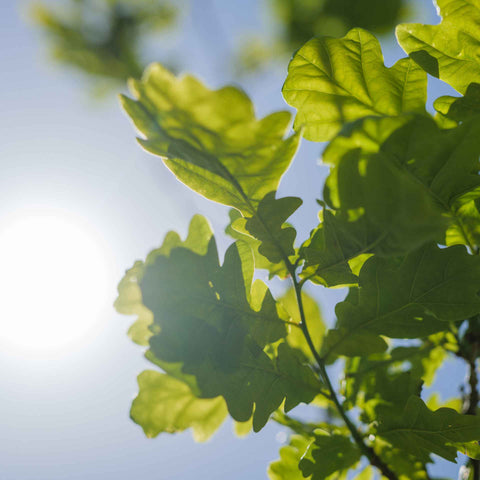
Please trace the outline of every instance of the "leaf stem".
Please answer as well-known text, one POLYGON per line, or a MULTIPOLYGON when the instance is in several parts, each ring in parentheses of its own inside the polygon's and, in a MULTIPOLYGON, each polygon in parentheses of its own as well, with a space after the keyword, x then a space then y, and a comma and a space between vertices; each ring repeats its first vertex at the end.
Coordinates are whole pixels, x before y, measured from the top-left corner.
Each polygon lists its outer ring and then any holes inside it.
POLYGON ((324 359, 320 356, 315 347, 308 329, 301 293, 301 286, 297 280, 293 267, 290 272, 293 280, 295 292, 301 320, 301 327, 309 347, 318 365, 322 378, 330 393, 330 397, 357 445, 364 456, 366 456, 372 466, 376 467, 382 474, 382 475, 390 480, 398 480, 398 476, 383 461, 375 452, 372 448, 365 443, 361 434, 344 410, 342 405, 339 400, 335 390, 329 378, 324 359))

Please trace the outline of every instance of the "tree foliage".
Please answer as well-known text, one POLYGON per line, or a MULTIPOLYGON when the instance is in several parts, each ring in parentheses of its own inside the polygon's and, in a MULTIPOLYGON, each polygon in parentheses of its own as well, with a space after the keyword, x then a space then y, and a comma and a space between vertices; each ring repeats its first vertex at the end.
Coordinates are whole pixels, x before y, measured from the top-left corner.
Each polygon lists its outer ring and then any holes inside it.
POLYGON ((139 132, 141 147, 158 156, 180 181, 206 198, 233 208, 226 231, 233 241, 220 261, 213 232, 205 218, 194 216, 186 240, 170 231, 161 246, 131 268, 119 285, 118 312, 138 316, 129 333, 134 341, 148 347, 146 358, 164 371, 145 371, 138 376, 140 391, 132 406, 132 417, 149 436, 192 429, 197 440, 206 440, 220 425, 228 413, 243 431, 260 431, 270 419, 292 430, 290 441, 267 471, 272 480, 309 478, 313 480, 343 478, 372 479, 377 475, 390 479, 430 479, 429 466, 437 456, 454 462, 458 452, 466 454, 468 479, 480 479, 480 419, 478 415, 477 360, 480 355, 480 266, 479 161, 480 147, 477 73, 480 69, 477 26, 480 10, 478 0, 444 0, 437 2, 444 19, 439 26, 402 25, 397 29, 398 40, 409 56, 386 68, 375 36, 357 27, 342 38, 321 37, 310 40, 293 55, 283 90, 285 101, 297 109, 293 134, 287 134, 291 114, 281 111, 257 120, 250 99, 236 86, 212 91, 193 76, 177 77, 160 64, 150 66, 142 78, 130 82, 131 97, 122 96, 122 104, 139 132), (317 142, 329 141, 321 160, 331 168, 324 187, 319 223, 307 239, 297 238, 289 217, 301 209, 301 198, 277 196, 278 184, 292 161, 301 137, 317 142), (462 403, 439 404, 437 397, 425 398, 423 384, 431 385, 439 368, 454 354, 465 361, 469 374, 462 403), (348 296, 336 306, 336 323, 326 329, 314 298, 302 291, 308 283, 314 288, 349 287, 348 296), (435 75, 465 95, 441 98, 435 102, 435 117, 425 110, 427 73, 435 75), (263 269, 285 282, 285 294, 276 298, 264 282, 254 279, 255 269, 263 269), (289 415, 300 402, 324 413, 325 421, 310 423, 289 415), (339 387, 331 379, 330 365, 344 368, 344 380, 339 387))

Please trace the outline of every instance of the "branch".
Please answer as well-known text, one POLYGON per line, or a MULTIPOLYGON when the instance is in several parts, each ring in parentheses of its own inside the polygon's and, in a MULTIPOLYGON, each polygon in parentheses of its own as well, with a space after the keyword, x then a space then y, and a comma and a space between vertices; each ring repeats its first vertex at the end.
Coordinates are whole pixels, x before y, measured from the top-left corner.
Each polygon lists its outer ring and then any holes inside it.
MULTIPOLYGON (((468 397, 467 404, 465 405, 464 414, 472 415, 476 415, 479 402, 478 381, 478 377, 476 367, 476 363, 477 349, 475 344, 472 355, 470 359, 468 359, 469 371, 469 379, 470 393, 468 397)), ((470 462, 472 470, 472 480, 480 480, 480 460, 470 459, 470 462)))
POLYGON ((324 360, 321 358, 314 345, 307 326, 301 293, 301 285, 298 283, 295 272, 296 271, 290 271, 294 285, 298 305, 301 321, 301 327, 309 347, 318 365, 322 377, 330 393, 330 397, 357 445, 364 456, 366 456, 372 466, 376 467, 382 474, 382 475, 390 480, 399 480, 395 472, 392 471, 375 452, 374 450, 365 443, 361 434, 345 412, 339 400, 328 375, 324 360))

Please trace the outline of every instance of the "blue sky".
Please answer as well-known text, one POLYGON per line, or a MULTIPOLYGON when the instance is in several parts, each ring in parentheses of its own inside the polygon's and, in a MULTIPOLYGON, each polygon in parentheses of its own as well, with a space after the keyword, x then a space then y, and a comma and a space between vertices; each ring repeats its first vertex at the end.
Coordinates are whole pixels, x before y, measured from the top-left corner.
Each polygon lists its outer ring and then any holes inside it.
MULTIPOLYGON (((213 204, 188 191, 174 179, 158 160, 142 152, 135 142, 134 132, 113 95, 98 103, 88 96, 84 79, 75 73, 58 67, 49 60, 42 38, 25 17, 26 2, 0 1, 0 54, 3 70, 0 79, 0 165, 0 231, 12 216, 28 210, 58 210, 87 223, 101 240, 111 276, 104 310, 93 335, 61 352, 39 355, 9 348, 0 348, 0 480, 120 480, 145 477, 160 480, 200 478, 265 479, 267 464, 278 456, 277 426, 268 426, 260 433, 243 440, 234 437, 228 422, 208 444, 194 444, 189 432, 176 436, 165 435, 153 440, 146 439, 140 428, 128 419, 130 403, 136 392, 136 375, 150 364, 142 359, 141 349, 130 342, 125 333, 131 319, 117 315, 112 308, 117 283, 126 268, 160 243, 167 231, 172 229, 184 233, 193 214, 202 213, 211 219, 216 231, 221 232, 227 220, 227 209, 213 204)), ((225 67, 235 40, 245 31, 271 28, 262 2, 253 0, 207 1, 193 0, 191 10, 185 16, 181 35, 169 40, 182 52, 181 60, 186 70, 198 75, 213 87, 232 82, 240 83, 252 97, 260 115, 286 108, 280 92, 287 65, 238 81, 225 67)), ((281 188, 281 194, 304 194, 303 222, 296 217, 299 237, 304 237, 316 222, 316 204, 326 172, 317 162, 321 150, 319 145, 304 142, 295 164, 287 174, 281 188)), ((317 295, 327 319, 333 320, 333 305, 344 296, 342 291, 327 292, 320 290, 317 295)), ((463 372, 451 365, 441 374, 441 385, 444 392, 462 380, 463 372)), ((435 11, 428 0, 416 1, 419 21, 434 21, 435 11)), ((387 42, 386 59, 390 65, 402 52, 391 42, 387 42)), ((431 98, 444 91, 435 83, 431 98)), ((456 469, 451 466, 442 471, 454 477, 456 469)), ((148 53, 155 60, 156 52, 153 44, 148 53)), ((2 325, 10 319, 2 316, 2 325)))

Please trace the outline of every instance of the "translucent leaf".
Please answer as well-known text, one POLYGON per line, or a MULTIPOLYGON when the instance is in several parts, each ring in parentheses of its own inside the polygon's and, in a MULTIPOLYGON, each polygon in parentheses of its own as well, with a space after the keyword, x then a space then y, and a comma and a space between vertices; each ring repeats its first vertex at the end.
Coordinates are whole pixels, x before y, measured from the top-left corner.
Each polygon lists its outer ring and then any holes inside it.
POLYGON ((176 433, 192 428, 195 440, 201 442, 205 441, 220 427, 227 415, 227 410, 224 400, 220 397, 209 399, 199 399, 192 392, 188 385, 168 375, 154 371, 148 370, 141 373, 138 378, 139 390, 138 396, 133 401, 130 414, 133 420, 141 426, 148 437, 154 437, 161 433, 176 433))
POLYGON ((427 76, 411 59, 401 59, 391 68, 385 67, 379 42, 373 35, 364 30, 356 28, 350 31, 344 38, 338 39, 327 37, 315 38, 306 43, 294 56, 289 66, 288 75, 283 88, 283 94, 286 102, 298 110, 295 120, 294 128, 299 131, 303 128, 303 134, 306 139, 314 141, 326 141, 331 139, 345 124, 369 115, 396 115, 406 112, 425 112, 427 76))
POLYGON ((435 454, 454 462, 458 451, 465 448, 465 444, 478 441, 480 429, 480 418, 474 416, 458 414, 455 410, 448 408, 442 408, 433 412, 428 409, 419 397, 411 396, 401 417, 397 417, 391 414, 382 416, 377 433, 391 444, 416 457, 425 463, 430 460, 430 454, 435 454))
POLYGON ((447 118, 455 123, 459 123, 474 118, 480 114, 480 84, 473 83, 468 86, 464 97, 442 96, 435 100, 434 107, 441 116, 447 118))
POLYGON ((311 476, 312 480, 326 480, 332 473, 346 471, 352 467, 360 460, 361 454, 356 445, 347 437, 335 434, 333 435, 317 435, 314 442, 309 448, 310 458, 305 458, 300 461, 300 468, 306 477, 311 476))
MULTIPOLYGON (((128 334, 133 341, 138 344, 144 346, 148 345, 149 338, 153 335, 150 327, 153 322, 153 315, 151 311, 144 306, 139 281, 143 273, 145 265, 140 261, 136 261, 133 267, 126 271, 125 275, 118 285, 118 296, 115 301, 114 306, 118 313, 126 315, 136 315, 137 319, 133 325, 129 329, 128 334)), ((205 254, 210 240, 213 235, 209 222, 203 217, 199 215, 195 215, 191 221, 187 238, 183 242, 177 233, 172 231, 168 232, 161 247, 150 252, 146 259, 146 263, 153 262, 158 255, 168 256, 173 248, 183 246, 199 254, 205 254)))
MULTIPOLYGON (((255 216, 251 217, 245 219, 244 224, 239 226, 261 242, 258 250, 260 254, 267 258, 270 262, 275 263, 285 262, 285 257, 290 257, 295 254, 294 243, 296 232, 294 228, 285 224, 286 220, 299 208, 302 203, 301 199, 294 197, 288 197, 275 199, 275 192, 271 192, 262 199, 258 206, 255 216)), ((240 220, 233 226, 234 230, 241 220, 240 220)))
MULTIPOLYGON (((302 290, 302 299, 304 314, 308 324, 309 332, 316 350, 320 351, 326 327, 322 317, 320 309, 316 300, 302 290)), ((291 321, 299 325, 301 322, 295 291, 292 287, 278 300, 289 314, 291 321)), ((303 351, 306 357, 313 361, 312 353, 308 346, 301 328, 292 327, 287 339, 288 343, 293 347, 303 351)))
POLYGON ((182 364, 182 373, 196 377, 198 389, 202 398, 211 398, 222 395, 225 399, 230 413, 235 420, 242 422, 250 419, 253 411, 253 427, 256 432, 263 427, 269 416, 285 399, 285 410, 289 410, 301 402, 310 402, 320 391, 321 385, 310 368, 304 365, 296 351, 283 342, 272 357, 262 351, 266 346, 285 337, 288 331, 283 309, 278 306, 266 287, 252 290, 250 303, 246 292, 247 286, 251 288, 251 274, 246 273, 237 245, 233 245, 226 251, 224 263, 220 266, 213 238, 205 255, 200 255, 184 247, 173 249, 168 257, 160 255, 146 265, 140 284, 144 304, 154 313, 154 324, 160 330, 150 340, 151 351, 155 357, 164 362, 182 364))
POLYGON ((398 251, 422 242, 446 227, 439 215, 451 219, 446 238, 461 238, 461 242, 470 246, 475 225, 462 210, 466 204, 478 198, 480 194, 479 160, 480 148, 480 127, 477 121, 466 122, 456 128, 445 130, 440 129, 431 118, 418 117, 369 118, 362 120, 334 139, 324 153, 323 160, 335 167, 327 180, 325 198, 335 207, 343 210, 364 208, 369 220, 389 233, 384 243, 398 251))
POLYGON ((480 41, 480 32, 478 28, 480 21, 480 2, 476 0, 437 0, 436 3, 443 21, 438 25, 406 24, 397 26, 397 37, 400 44, 410 57, 428 73, 446 82, 461 93, 465 93, 469 85, 474 82, 480 83, 480 63, 478 55, 478 45, 480 41))
MULTIPOLYGON (((304 480, 305 478, 299 466, 300 461, 305 454, 309 446, 314 440, 314 438, 301 435, 293 435, 290 440, 289 444, 280 448, 280 459, 275 461, 270 464, 267 472, 270 480, 304 480)), ((311 476, 306 477, 311 479, 311 476)))
POLYGON ((260 120, 256 119, 251 101, 244 92, 234 87, 227 87, 217 90, 210 90, 191 75, 178 78, 159 64, 153 64, 147 70, 141 81, 131 81, 130 88, 136 100, 123 96, 122 101, 124 108, 143 137, 139 141, 146 150, 161 157, 166 165, 184 184, 211 200, 237 208, 246 216, 253 216, 261 200, 270 192, 276 191, 281 177, 288 167, 297 148, 299 139, 298 135, 283 139, 290 121, 290 115, 287 111, 274 113, 260 120))
POLYGON ((301 257, 305 259, 301 277, 322 285, 329 287, 349 286, 356 285, 358 281, 357 273, 365 261, 374 253, 382 253, 387 252, 391 255, 399 252, 388 248, 388 232, 375 226, 365 215, 351 219, 339 212, 326 209, 320 214, 321 221, 318 227, 311 232, 310 237, 302 246, 300 250, 301 257))
POLYGON ((244 226, 245 220, 238 210, 232 209, 229 213, 230 221, 229 225, 225 228, 225 233, 237 241, 245 242, 251 248, 253 255, 255 268, 260 269, 267 270, 269 274, 269 278, 273 278, 274 276, 278 276, 283 279, 287 278, 289 274, 283 261, 276 263, 271 262, 259 252, 261 241, 251 236, 246 230, 244 226))

